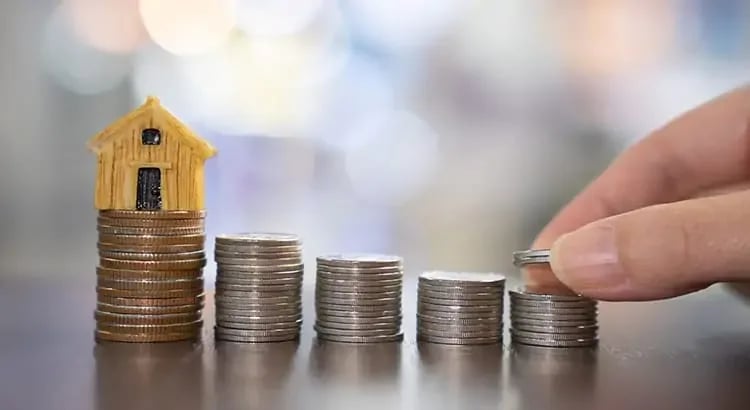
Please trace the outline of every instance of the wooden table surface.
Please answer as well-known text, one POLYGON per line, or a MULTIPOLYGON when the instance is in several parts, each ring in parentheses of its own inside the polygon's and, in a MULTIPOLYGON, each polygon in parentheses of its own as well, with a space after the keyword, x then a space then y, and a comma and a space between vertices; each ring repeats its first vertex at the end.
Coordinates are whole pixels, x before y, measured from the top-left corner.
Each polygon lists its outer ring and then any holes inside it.
POLYGON ((0 281, 0 410, 95 409, 392 409, 749 409, 750 401, 750 305, 720 287, 668 302, 601 304, 600 315, 602 342, 598 349, 551 349, 510 346, 506 336, 505 346, 457 347, 415 343, 414 293, 404 290, 405 341, 399 344, 353 345, 318 342, 311 328, 314 316, 311 291, 305 292, 305 322, 300 343, 250 345, 215 343, 212 336, 212 304, 209 298, 202 342, 144 345, 122 344, 96 344, 93 339, 94 278, 90 281, 74 283, 59 281, 0 281))

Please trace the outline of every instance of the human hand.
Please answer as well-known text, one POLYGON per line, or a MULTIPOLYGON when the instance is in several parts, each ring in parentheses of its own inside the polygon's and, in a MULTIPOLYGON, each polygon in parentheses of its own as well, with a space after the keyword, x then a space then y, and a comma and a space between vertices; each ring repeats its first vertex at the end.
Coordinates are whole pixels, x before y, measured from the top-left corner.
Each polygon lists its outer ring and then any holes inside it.
POLYGON ((527 287, 542 289, 571 289, 583 295, 602 300, 646 300, 666 298, 691 292, 721 281, 750 281, 750 190, 745 189, 750 181, 750 86, 725 94, 683 115, 628 149, 554 218, 535 240, 533 248, 552 248, 551 270, 534 264, 524 272, 527 287))

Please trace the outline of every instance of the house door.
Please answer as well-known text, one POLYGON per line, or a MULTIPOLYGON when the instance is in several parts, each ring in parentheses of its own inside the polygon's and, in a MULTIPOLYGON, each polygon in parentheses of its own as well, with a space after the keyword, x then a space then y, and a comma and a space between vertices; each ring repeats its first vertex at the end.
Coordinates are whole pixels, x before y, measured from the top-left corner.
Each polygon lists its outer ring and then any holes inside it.
POLYGON ((161 170, 158 168, 141 168, 138 170, 137 193, 136 208, 139 210, 159 210, 162 208, 161 185, 161 170))

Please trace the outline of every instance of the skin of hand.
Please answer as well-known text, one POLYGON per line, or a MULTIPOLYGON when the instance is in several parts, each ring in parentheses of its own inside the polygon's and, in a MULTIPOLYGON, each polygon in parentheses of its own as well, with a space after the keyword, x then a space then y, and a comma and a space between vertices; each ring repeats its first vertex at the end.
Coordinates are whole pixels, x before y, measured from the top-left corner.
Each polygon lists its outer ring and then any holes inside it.
POLYGON ((684 114, 651 134, 625 151, 596 179, 564 208, 536 238, 533 248, 552 248, 550 269, 539 264, 523 272, 527 288, 564 291, 570 288, 576 293, 600 300, 648 300, 668 298, 704 288, 716 282, 733 281, 750 281, 750 192, 747 188, 750 177, 750 87, 744 87, 725 94, 684 114))

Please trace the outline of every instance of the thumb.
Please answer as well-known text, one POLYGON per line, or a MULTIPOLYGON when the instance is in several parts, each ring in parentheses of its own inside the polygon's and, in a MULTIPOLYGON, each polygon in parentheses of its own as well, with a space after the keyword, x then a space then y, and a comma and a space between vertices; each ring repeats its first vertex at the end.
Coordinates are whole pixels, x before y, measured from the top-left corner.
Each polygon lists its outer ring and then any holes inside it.
POLYGON ((718 281, 750 280, 750 191, 652 206, 594 222, 558 238, 552 246, 551 268, 561 282, 583 295, 602 300, 645 300, 666 298, 698 290, 718 281))

